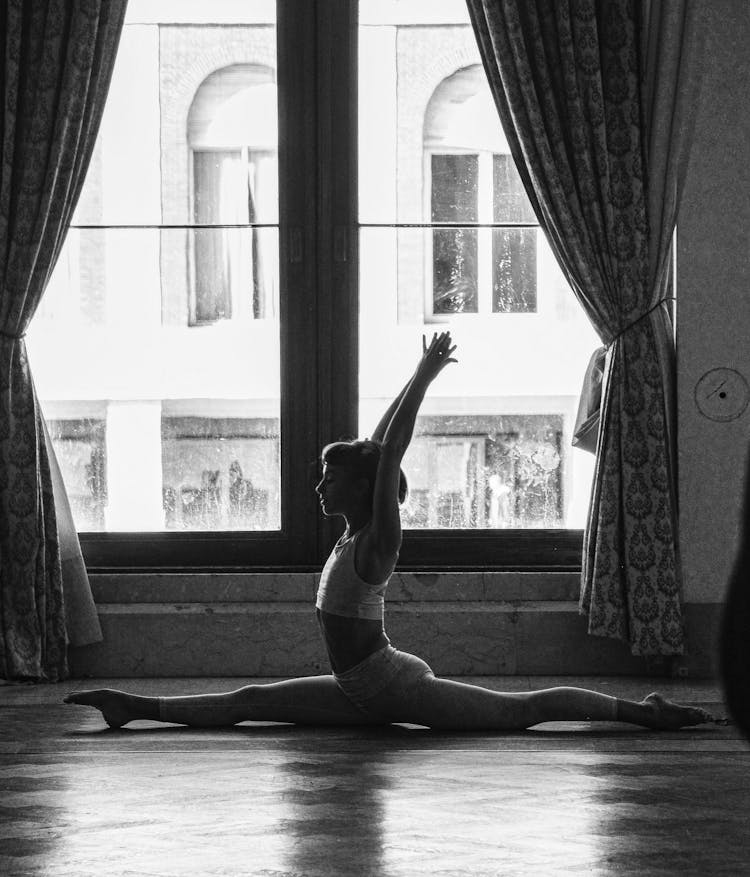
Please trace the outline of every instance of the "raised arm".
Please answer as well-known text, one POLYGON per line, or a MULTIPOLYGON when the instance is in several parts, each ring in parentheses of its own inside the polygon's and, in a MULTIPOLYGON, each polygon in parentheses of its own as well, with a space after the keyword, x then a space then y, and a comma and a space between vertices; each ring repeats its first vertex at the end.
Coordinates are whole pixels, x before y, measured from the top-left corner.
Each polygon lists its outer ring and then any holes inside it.
POLYGON ((392 402, 382 417, 370 438, 374 441, 382 443, 385 433, 409 386, 414 376, 411 376, 400 392, 392 402))
MULTIPOLYGON (((371 437, 371 440, 382 443, 388 428, 405 395, 416 375, 416 371, 408 380, 400 392, 391 403, 377 425, 371 437)), ((427 343, 423 335, 423 359, 426 354, 428 349, 427 343)), ((437 333, 434 333, 431 345, 436 343, 438 339, 437 333)), ((443 365, 449 361, 456 361, 446 358, 443 365)), ((418 369, 422 365, 421 360, 418 369)), ((449 333, 443 333, 444 336, 449 333)), ((450 352, 456 348, 454 347, 450 352)))
POLYGON ((452 346, 450 333, 444 332, 439 335, 434 334, 429 346, 423 337, 423 353, 412 378, 392 406, 393 411, 383 434, 381 455, 373 493, 373 513, 371 529, 371 537, 379 552, 384 555, 395 554, 400 546, 401 530, 398 502, 399 475, 401 462, 411 440, 418 412, 428 387, 448 363, 457 361, 451 356, 456 348, 452 346))
POLYGON ((456 361, 451 355, 457 347, 451 345, 451 337, 449 332, 443 332, 439 336, 435 333, 429 345, 423 335, 423 353, 412 378, 403 391, 383 435, 383 445, 389 445, 403 456, 411 440, 418 412, 428 387, 447 364, 456 361))

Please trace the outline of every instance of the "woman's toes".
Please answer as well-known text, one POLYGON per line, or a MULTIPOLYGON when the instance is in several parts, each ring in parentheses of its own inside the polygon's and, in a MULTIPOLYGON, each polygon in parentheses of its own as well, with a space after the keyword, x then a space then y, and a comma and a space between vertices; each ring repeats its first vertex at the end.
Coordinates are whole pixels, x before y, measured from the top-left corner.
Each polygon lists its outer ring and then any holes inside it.
POLYGON ((92 706, 100 710, 104 719, 110 727, 118 728, 130 721, 131 717, 128 701, 128 695, 119 691, 107 689, 73 692, 64 698, 64 702, 92 706))
POLYGON ((652 713, 653 721, 653 727, 668 730, 676 730, 682 727, 692 726, 713 721, 713 717, 705 710, 695 707, 691 707, 673 703, 667 700, 660 694, 653 692, 643 699, 643 704, 649 707, 652 713))

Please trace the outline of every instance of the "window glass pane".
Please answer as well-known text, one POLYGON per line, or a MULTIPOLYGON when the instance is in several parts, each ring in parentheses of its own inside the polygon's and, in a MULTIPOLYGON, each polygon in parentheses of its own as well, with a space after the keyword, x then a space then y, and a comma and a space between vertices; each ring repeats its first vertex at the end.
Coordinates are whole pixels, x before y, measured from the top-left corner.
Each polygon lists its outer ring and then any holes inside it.
POLYGON ((266 228, 215 227, 191 229, 187 239, 192 273, 192 281, 189 288, 189 325, 199 325, 230 319, 234 316, 258 319, 268 318, 278 312, 277 231, 266 228))
POLYGON ((45 296, 27 335, 37 385, 79 529, 107 531, 273 529, 280 528, 280 382, 275 4, 264 1, 130 0, 108 103, 78 211, 45 296))
POLYGON ((194 416, 169 416, 170 404, 162 407, 162 442, 163 502, 167 529, 232 529, 261 530, 278 528, 279 485, 278 434, 278 420, 271 418, 225 418, 196 415, 200 405, 194 405, 194 416))
MULTIPOLYGON (((537 295, 537 240, 538 232, 536 228, 511 228, 493 228, 492 239, 493 298, 492 309, 494 313, 535 312, 537 295)), ((535 216, 512 157, 507 154, 493 154, 493 221, 497 223, 536 223, 535 216)))
POLYGON ((600 342, 569 289, 541 235, 537 253, 538 299, 535 313, 490 314, 490 318, 469 319, 463 314, 454 314, 435 325, 427 315, 429 304, 423 293, 433 230, 364 228, 360 233, 360 308, 359 435, 371 435, 382 414, 412 373, 421 352, 422 335, 450 328, 458 345, 458 364, 447 367, 428 391, 404 465, 411 492, 402 513, 405 526, 415 528, 582 528, 585 524, 594 458, 570 445, 581 383, 591 352, 600 342))
POLYGON ((478 222, 477 209, 477 184, 478 164, 477 155, 457 154, 432 154, 431 159, 431 218, 433 222, 465 222, 474 223, 478 222))
POLYGON ((104 525, 104 514, 107 502, 106 454, 105 439, 105 421, 97 417, 72 418, 48 421, 49 432, 56 437, 55 446, 57 459, 66 484, 68 497, 74 517, 81 529, 102 530, 104 525))
MULTIPOLYGON (((436 229, 433 233, 433 313, 470 313, 477 311, 477 231, 470 229, 436 229)), ((477 222, 477 184, 478 162, 476 154, 432 154, 431 159, 431 218, 433 222, 477 222)))
POLYGON ((493 289, 492 312, 497 313, 534 313, 537 308, 537 238, 539 233, 536 228, 492 228, 492 255, 493 289))
POLYGON ((536 218, 513 159, 509 153, 493 154, 493 222, 512 222, 537 223, 536 218))
POLYGON ((433 314, 476 313, 478 308, 477 291, 477 231, 473 229, 435 229, 432 234, 433 314))
POLYGON ((552 528, 563 526, 562 437, 565 419, 561 414, 539 415, 482 415, 422 416, 419 421, 418 434, 403 461, 411 489, 402 516, 405 527, 456 528, 552 528))
POLYGON ((360 434, 368 435, 416 365, 423 335, 449 328, 458 346, 459 364, 446 369, 428 392, 404 466, 412 490, 403 514, 406 526, 416 528, 581 528, 585 525, 594 457, 570 446, 584 370, 599 340, 569 288, 540 230, 512 159, 484 73, 464 0, 360 0, 359 38, 360 434), (474 224, 469 228, 436 228, 447 222, 474 224))
MULTIPOLYGON (((275 86, 276 50, 275 1, 266 0, 130 0, 100 130, 73 223, 98 225, 182 223, 192 221, 188 166, 192 147, 238 147, 275 145, 276 119, 275 86)), ((273 198, 262 221, 277 222, 273 198)))

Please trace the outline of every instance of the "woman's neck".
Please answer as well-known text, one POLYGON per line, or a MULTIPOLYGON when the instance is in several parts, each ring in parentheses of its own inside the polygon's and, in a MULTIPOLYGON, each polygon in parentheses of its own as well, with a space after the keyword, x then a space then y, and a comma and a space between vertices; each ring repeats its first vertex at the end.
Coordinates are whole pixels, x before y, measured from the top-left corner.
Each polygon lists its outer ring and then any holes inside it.
POLYGON ((347 531, 347 536, 350 536, 366 527, 369 523, 371 519, 371 515, 363 510, 363 511, 350 514, 345 516, 347 531))

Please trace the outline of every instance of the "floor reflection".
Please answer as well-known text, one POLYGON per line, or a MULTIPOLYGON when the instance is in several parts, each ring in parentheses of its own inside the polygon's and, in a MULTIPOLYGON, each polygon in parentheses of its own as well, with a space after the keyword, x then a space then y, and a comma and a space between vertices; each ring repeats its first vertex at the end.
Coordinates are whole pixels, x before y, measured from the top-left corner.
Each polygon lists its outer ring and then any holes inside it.
POLYGON ((0 874, 80 877, 91 875, 303 875, 307 877, 391 877, 577 874, 745 874, 750 854, 750 752, 732 727, 676 734, 556 729, 511 735, 452 735, 412 729, 321 729, 249 725, 218 731, 201 731, 145 723, 117 732, 104 732, 100 718, 58 706, 0 709, 0 874))
POLYGON ((424 864, 425 849, 439 851, 440 873, 455 875, 484 874, 539 874, 556 873, 549 870, 551 860, 584 872, 598 841, 590 832, 591 816, 590 800, 594 792, 594 781, 571 767, 569 760, 541 758, 535 753, 485 750, 468 740, 463 751, 442 752, 437 746, 433 752, 416 753, 399 767, 397 754, 390 754, 388 770, 398 777, 391 794, 386 800, 386 843, 385 873, 402 873, 409 864, 415 874, 429 873, 424 864))
POLYGON ((286 776, 287 786, 282 796, 284 811, 276 829, 286 837, 283 869, 294 874, 314 874, 321 873, 358 875, 384 873, 384 821, 385 813, 384 800, 394 782, 382 769, 382 755, 370 751, 364 755, 348 753, 300 758, 293 758, 278 768, 286 776))
POLYGON ((659 753, 657 757, 644 755, 612 756, 591 764, 586 771, 596 784, 592 804, 593 830, 598 839, 598 855, 594 860, 605 873, 649 874, 658 866, 667 874, 732 875, 747 874, 750 857, 750 779, 746 754, 737 754, 735 764, 729 755, 697 751, 689 754, 659 753))

